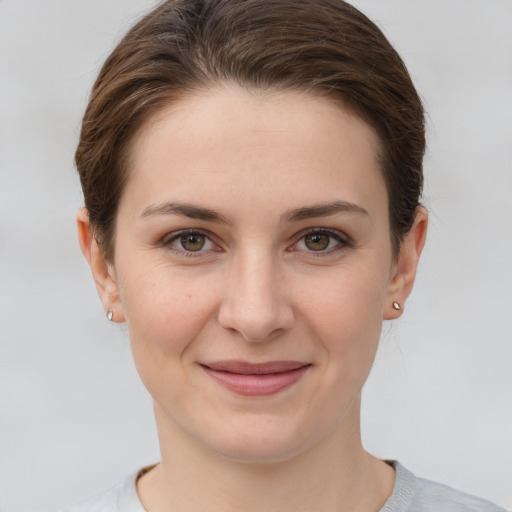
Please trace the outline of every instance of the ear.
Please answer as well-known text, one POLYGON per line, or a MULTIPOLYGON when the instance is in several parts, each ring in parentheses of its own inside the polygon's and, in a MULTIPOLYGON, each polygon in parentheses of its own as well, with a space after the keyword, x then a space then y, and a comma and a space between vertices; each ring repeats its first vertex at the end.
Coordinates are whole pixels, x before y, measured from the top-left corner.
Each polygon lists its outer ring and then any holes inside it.
POLYGON ((401 244, 398 257, 395 266, 394 271, 388 286, 388 296, 384 311, 384 320, 390 320, 399 317, 402 313, 404 304, 412 289, 415 279, 420 256, 425 243, 428 223, 428 215, 426 211, 423 207, 418 207, 415 213, 415 217, 413 225, 411 229, 404 238, 401 244), (394 307, 395 303, 399 305, 399 309, 394 307))
POLYGON ((94 236, 93 232, 90 225, 88 212, 86 208, 82 208, 77 215, 77 222, 78 236, 81 249, 91 269, 98 293, 103 305, 106 315, 108 310, 112 310, 113 314, 113 321, 120 322, 124 322, 125 320, 119 293, 117 282, 113 265, 107 261, 102 250, 94 236))

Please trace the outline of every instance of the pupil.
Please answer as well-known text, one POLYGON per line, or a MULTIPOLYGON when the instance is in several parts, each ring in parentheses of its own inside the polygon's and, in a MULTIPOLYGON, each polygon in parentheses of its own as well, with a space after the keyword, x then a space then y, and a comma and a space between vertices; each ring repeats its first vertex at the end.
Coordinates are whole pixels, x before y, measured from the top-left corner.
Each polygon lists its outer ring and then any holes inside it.
POLYGON ((198 251, 202 249, 205 243, 205 237, 201 235, 192 234, 190 235, 186 235, 181 237, 181 244, 184 249, 188 251, 198 251))
POLYGON ((327 248, 329 244, 329 236, 322 234, 311 234, 306 236, 305 242, 307 247, 312 250, 316 251, 323 250, 327 248))

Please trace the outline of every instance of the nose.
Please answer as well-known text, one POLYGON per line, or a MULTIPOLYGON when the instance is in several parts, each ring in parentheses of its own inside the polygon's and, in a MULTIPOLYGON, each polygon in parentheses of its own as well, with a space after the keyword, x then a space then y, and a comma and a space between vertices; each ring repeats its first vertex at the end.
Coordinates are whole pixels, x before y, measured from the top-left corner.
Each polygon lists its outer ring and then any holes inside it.
POLYGON ((268 341, 287 331, 292 326, 294 319, 293 309, 287 297, 283 273, 278 263, 269 255, 262 255, 251 254, 240 258, 231 267, 225 285, 223 299, 219 309, 218 320, 223 328, 237 334, 247 341, 256 342, 268 341))

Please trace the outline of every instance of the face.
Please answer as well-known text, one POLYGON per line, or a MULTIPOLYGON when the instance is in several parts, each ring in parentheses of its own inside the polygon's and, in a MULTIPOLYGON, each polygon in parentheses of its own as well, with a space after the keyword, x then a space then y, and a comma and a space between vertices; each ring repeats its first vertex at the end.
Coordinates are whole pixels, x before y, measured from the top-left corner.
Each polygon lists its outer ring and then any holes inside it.
POLYGON ((293 92, 253 95, 240 89, 225 87, 184 99, 153 119, 138 136, 130 160, 129 179, 119 206, 116 228, 115 257, 110 273, 115 291, 109 296, 117 319, 126 319, 137 369, 154 400, 160 437, 172 432, 229 458, 247 461, 285 460, 337 437, 348 438, 357 434, 360 392, 371 367, 381 331, 382 319, 389 317, 399 272, 391 251, 386 188, 377 162, 378 140, 369 125, 328 100, 293 92))

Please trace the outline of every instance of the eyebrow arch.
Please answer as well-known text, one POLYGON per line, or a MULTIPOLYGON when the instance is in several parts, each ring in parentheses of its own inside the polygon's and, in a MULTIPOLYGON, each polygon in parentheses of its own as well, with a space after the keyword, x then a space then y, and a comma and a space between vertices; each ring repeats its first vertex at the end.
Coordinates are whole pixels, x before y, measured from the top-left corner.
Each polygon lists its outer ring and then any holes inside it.
POLYGON ((369 215, 367 210, 353 203, 345 201, 335 201, 330 203, 312 205, 291 210, 287 212, 283 215, 283 218, 288 221, 299 221, 319 217, 325 217, 340 213, 355 213, 367 216, 369 215))
MULTIPOLYGON (((155 215, 177 215, 190 218, 208 221, 217 222, 223 224, 230 224, 230 221, 223 215, 213 210, 188 203, 165 202, 152 205, 144 209, 139 218, 146 218, 155 215)), ((345 201, 335 201, 330 203, 313 205, 290 210, 281 217, 290 222, 310 219, 311 218, 324 217, 340 213, 355 213, 367 216, 369 213, 363 208, 353 203, 345 201)))
POLYGON ((215 222, 223 224, 230 224, 227 218, 221 214, 213 210, 187 203, 165 202, 152 205, 144 209, 139 218, 146 218, 155 215, 176 215, 196 219, 215 222))

